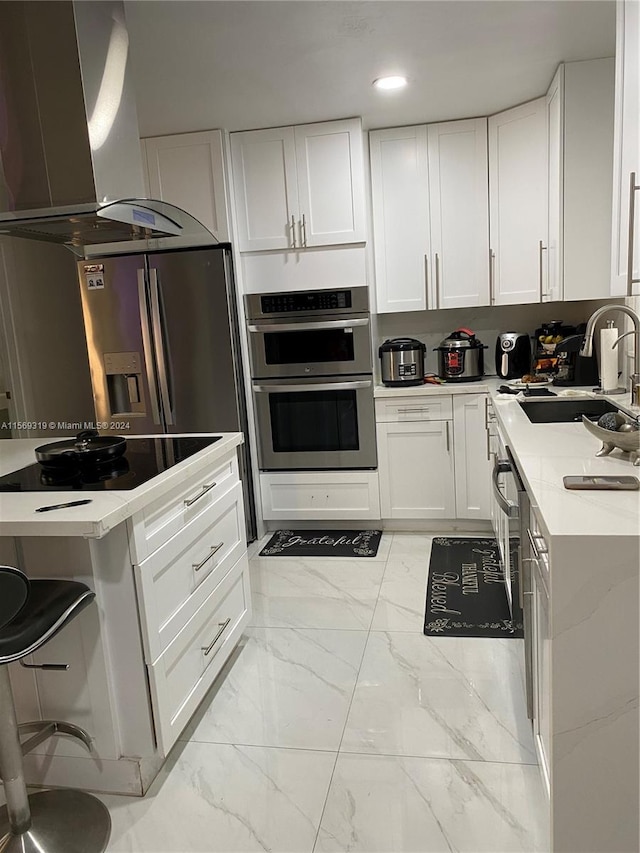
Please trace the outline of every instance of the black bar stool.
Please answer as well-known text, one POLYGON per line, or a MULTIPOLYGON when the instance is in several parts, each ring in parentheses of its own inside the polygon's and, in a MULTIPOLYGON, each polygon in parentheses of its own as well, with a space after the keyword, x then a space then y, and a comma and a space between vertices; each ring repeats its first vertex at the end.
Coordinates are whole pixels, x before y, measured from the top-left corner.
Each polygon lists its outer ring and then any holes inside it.
MULTIPOLYGON (((29 579, 18 569, 0 565, 0 776, 4 784, 6 805, 0 809, 0 853, 103 853, 109 841, 111 826, 110 813, 98 799, 84 792, 64 789, 39 792, 29 797, 26 789, 22 756, 53 734, 62 733, 78 738, 90 749, 92 740, 86 731, 74 725, 57 721, 39 721, 18 725, 7 665, 18 660, 25 667, 22 658, 34 652, 51 639, 93 600, 94 594, 86 585, 76 582, 51 579, 29 579), (34 734, 22 744, 20 735, 27 732, 34 734)), ((67 669, 67 664, 42 664, 36 668, 67 669)))

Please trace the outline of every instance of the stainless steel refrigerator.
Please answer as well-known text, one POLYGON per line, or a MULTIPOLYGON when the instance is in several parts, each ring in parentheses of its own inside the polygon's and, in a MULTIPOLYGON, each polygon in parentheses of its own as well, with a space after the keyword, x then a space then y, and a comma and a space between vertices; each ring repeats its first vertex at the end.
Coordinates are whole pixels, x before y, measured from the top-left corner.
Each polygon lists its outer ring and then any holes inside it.
MULTIPOLYGON (((228 244, 215 247, 95 258, 77 263, 98 429, 102 432, 128 435, 243 431, 246 435, 247 421, 231 254, 228 244)), ((246 443, 239 449, 249 541, 255 537, 255 516, 248 447, 246 443)))

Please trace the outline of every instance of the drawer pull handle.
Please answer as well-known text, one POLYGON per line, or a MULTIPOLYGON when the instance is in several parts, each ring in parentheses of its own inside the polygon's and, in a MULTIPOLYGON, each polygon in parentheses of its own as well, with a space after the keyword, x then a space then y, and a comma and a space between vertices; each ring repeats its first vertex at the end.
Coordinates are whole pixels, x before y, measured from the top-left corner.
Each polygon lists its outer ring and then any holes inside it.
POLYGON ((219 629, 214 638, 208 647, 201 647, 203 652, 207 657, 229 624, 231 620, 230 616, 226 621, 222 623, 218 623, 219 629))
POLYGON ((189 499, 184 500, 184 506, 189 507, 197 501, 202 497, 209 491, 217 485, 216 482, 209 484, 205 484, 202 488, 200 492, 193 497, 189 499))
POLYGON ((210 553, 198 564, 192 564, 192 567, 196 572, 202 569, 205 564, 224 546, 224 542, 222 542, 217 545, 211 547, 210 553))
POLYGON ((429 411, 429 406, 418 408, 401 408, 397 411, 402 414, 409 413, 421 413, 429 411))
POLYGON ((548 553, 543 537, 534 535, 529 528, 527 532, 531 548, 536 560, 539 560, 542 555, 547 555, 548 553), (542 546, 538 543, 542 542, 542 546))

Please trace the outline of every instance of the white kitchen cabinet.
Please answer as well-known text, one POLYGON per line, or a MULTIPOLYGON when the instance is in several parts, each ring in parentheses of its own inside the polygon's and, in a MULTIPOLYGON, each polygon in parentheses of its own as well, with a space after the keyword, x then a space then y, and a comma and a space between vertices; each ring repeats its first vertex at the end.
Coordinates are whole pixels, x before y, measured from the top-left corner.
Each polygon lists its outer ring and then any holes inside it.
POLYGON ((551 631, 549 611, 549 594, 539 560, 533 558, 531 576, 532 612, 532 651, 533 711, 534 717, 533 722, 534 738, 538 760, 548 794, 550 790, 551 742, 551 631))
POLYGON ((457 308, 489 305, 489 258, 487 124, 486 118, 439 123, 428 127, 429 206, 430 211, 431 251, 430 304, 437 308, 457 308))
POLYGON ((205 225, 221 243, 230 240, 227 207, 226 175, 223 152, 223 136, 220 130, 202 132, 148 138, 142 139, 143 161, 146 165, 149 197, 166 201, 185 210, 205 225))
POLYGON ((380 313, 415 310, 489 305, 489 259, 487 157, 487 121, 483 118, 371 132, 370 139, 377 309, 380 313))
POLYGON ((490 483, 491 469, 487 451, 486 412, 487 394, 453 395, 453 424, 455 455, 456 518, 485 519, 490 518, 490 483))
POLYGON ((611 240, 611 216, 614 96, 614 59, 601 59, 566 63, 559 66, 546 97, 548 142, 548 214, 547 275, 543 287, 543 301, 577 300, 606 298, 609 294, 611 240))
POLYGON ((488 121, 489 183, 491 268, 491 303, 497 305, 533 303, 541 301, 543 265, 541 246, 547 246, 547 105, 544 97, 491 116, 488 121))
POLYGON ((373 131, 369 134, 371 169, 376 296, 376 309, 378 313, 423 310, 432 306, 427 299, 428 264, 430 243, 427 150, 427 126, 410 127, 373 131))
POLYGON ((361 122, 359 118, 300 126, 231 133, 231 145, 238 233, 238 249, 243 252, 276 249, 294 249, 364 242, 366 238, 366 214, 361 122))
POLYGON ((453 441, 451 421, 415 421, 377 423, 378 458, 382 517, 386 519, 412 519, 455 518, 455 499, 453 441))
POLYGON ((636 0, 617 0, 614 144, 614 169, 613 186, 611 296, 640 295, 640 212, 638 208, 638 197, 640 193, 640 3, 636 0), (631 248, 629 242, 629 216, 632 208, 636 214, 631 248))
POLYGON ((303 471, 261 472, 260 482, 263 516, 264 520, 292 521, 297 520, 349 519, 356 520, 377 520, 381 518, 378 479, 378 472, 365 470, 355 471, 303 471))

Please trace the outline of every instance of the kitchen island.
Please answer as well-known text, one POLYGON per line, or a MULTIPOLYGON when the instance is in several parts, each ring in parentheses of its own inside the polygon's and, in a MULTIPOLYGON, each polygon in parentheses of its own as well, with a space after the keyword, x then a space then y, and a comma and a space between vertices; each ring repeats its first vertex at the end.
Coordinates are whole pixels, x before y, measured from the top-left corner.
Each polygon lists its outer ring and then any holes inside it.
MULTIPOLYGON (((215 442, 136 487, 126 491, 60 491, 0 493, 0 561, 20 567, 30 576, 67 578, 85 582, 96 592, 96 602, 26 662, 70 664, 65 673, 11 666, 10 670, 19 721, 60 718, 86 728, 93 740, 91 754, 75 740, 56 736, 25 757, 25 774, 29 784, 77 787, 88 790, 143 795, 169 752, 236 645, 251 615, 244 512, 236 449, 244 442, 241 432, 214 435, 215 442), (38 514, 37 507, 64 503, 79 497, 92 503, 38 514)), ((43 440, 0 441, 0 476, 35 462, 34 450, 43 440)), ((148 437, 136 437, 127 442, 145 441, 148 437)))
MULTIPOLYGON (((528 564, 522 573, 531 580, 524 592, 530 599, 533 654, 533 723, 538 757, 550 798, 551 822, 549 849, 555 853, 636 853, 640 846, 638 809, 639 795, 640 551, 640 491, 570 491, 564 487, 563 476, 639 475, 628 456, 615 451, 610 456, 595 457, 602 444, 579 423, 531 423, 517 400, 493 393, 492 400, 499 433, 510 449, 531 503, 528 541, 523 544, 528 564)), ((633 416, 640 414, 625 397, 608 398, 633 416)))

